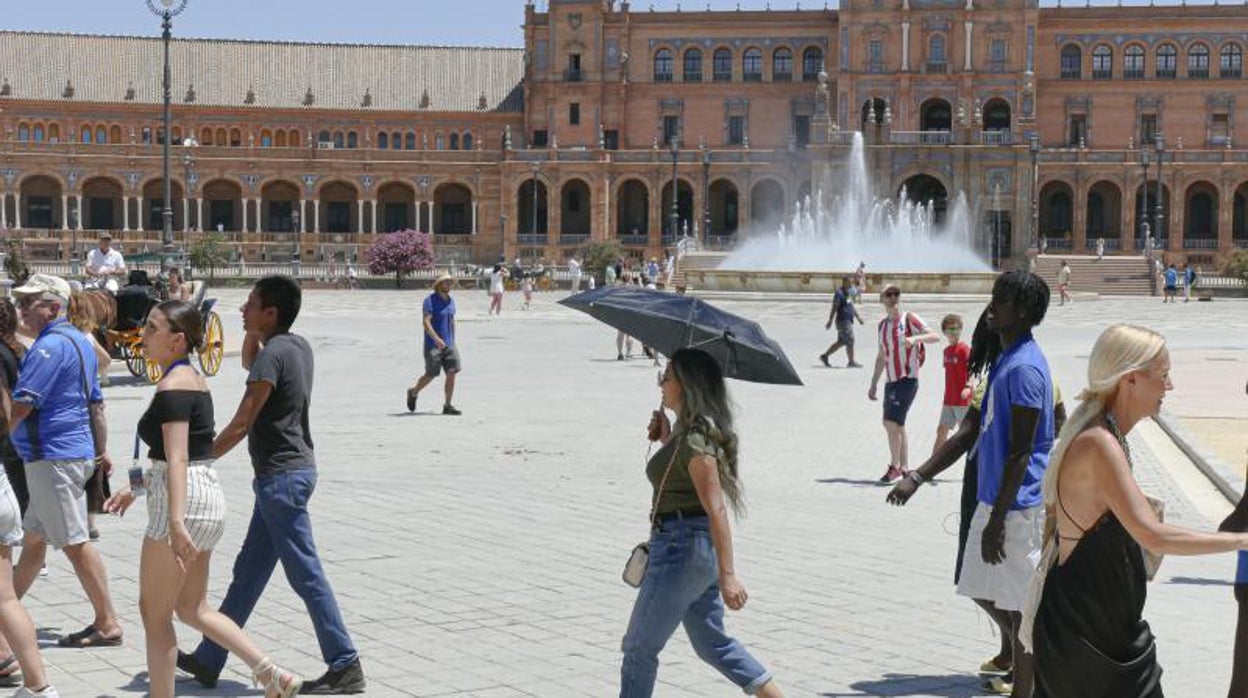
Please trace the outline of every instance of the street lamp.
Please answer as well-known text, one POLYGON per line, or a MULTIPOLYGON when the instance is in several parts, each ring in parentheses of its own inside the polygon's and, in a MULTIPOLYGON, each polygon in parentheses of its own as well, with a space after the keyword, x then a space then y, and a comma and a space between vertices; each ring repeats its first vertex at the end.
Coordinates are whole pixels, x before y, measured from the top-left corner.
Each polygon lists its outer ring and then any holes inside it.
MULTIPOLYGON (((1162 166, 1164 162, 1164 138, 1159 132, 1155 138, 1155 144, 1157 159, 1157 180, 1155 190, 1152 226, 1152 234, 1157 237, 1157 242, 1164 244, 1166 238, 1161 231, 1161 226, 1164 220, 1164 214, 1162 206, 1163 185, 1162 176, 1162 166)), ((1158 246, 1155 242, 1154 249, 1158 246)))
POLYGON ((709 195, 709 177, 712 158, 711 151, 703 147, 702 154, 703 182, 703 239, 709 241, 711 230, 711 211, 709 195))
POLYGON ((1038 155, 1040 151, 1040 145, 1038 135, 1033 134, 1029 140, 1029 148, 1031 157, 1032 173, 1030 224, 1031 240, 1036 246, 1038 253, 1042 250, 1039 234, 1039 228, 1038 224, 1039 214, 1038 169, 1038 155))
MULTIPOLYGON (((189 202, 194 185, 191 171, 196 163, 193 150, 199 143, 191 136, 182 141, 183 149, 182 162, 184 170, 184 212, 185 216, 184 226, 187 231, 191 231, 189 202)), ((189 232, 185 237, 185 242, 189 243, 189 232)), ((197 220, 200 212, 196 210, 195 213, 197 220)), ((202 230, 202 221, 199 221, 199 226, 202 230)))
POLYGON ((1140 162, 1142 169, 1142 183, 1139 190, 1140 194, 1138 221, 1137 227, 1139 228, 1141 238, 1148 236, 1148 173, 1150 162, 1150 151, 1147 146, 1147 144, 1141 143, 1140 158, 1140 162))
POLYGON ((670 151, 672 159, 671 202, 669 217, 669 234, 674 237, 678 235, 679 222, 678 199, 678 178, 677 170, 680 153, 680 133, 678 129, 670 135, 670 151))
POLYGON ((539 233, 538 228, 538 176, 541 170, 541 164, 537 162, 531 162, 530 166, 532 173, 531 185, 532 193, 531 235, 536 235, 539 233))
POLYGON ((188 0, 146 0, 146 4, 152 13, 162 18, 162 32, 164 61, 163 70, 163 125, 164 131, 162 155, 163 177, 163 199, 162 218, 163 222, 161 271, 167 275, 174 264, 174 245, 172 225, 173 212, 171 207, 170 156, 171 121, 171 78, 169 52, 171 38, 172 18, 182 12, 186 7, 188 0))

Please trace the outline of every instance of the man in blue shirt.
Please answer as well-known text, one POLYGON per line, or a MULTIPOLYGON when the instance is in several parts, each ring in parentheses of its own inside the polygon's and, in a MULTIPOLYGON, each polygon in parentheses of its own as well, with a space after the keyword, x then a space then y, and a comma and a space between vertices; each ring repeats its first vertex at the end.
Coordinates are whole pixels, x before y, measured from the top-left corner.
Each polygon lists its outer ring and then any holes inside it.
POLYGON ((434 291, 424 301, 422 310, 423 322, 425 372, 413 387, 408 389, 406 407, 414 413, 418 394, 441 373, 445 371, 443 415, 460 415, 461 411, 454 407, 452 403, 456 376, 461 369, 460 359, 455 342, 455 304, 449 293, 454 279, 449 275, 442 275, 434 282, 434 291))
POLYGON ((1178 273, 1173 263, 1167 266, 1163 274, 1164 284, 1163 303, 1168 302, 1176 302, 1176 297, 1178 281, 1178 273))
POLYGON ((1042 546, 1044 519, 1042 484, 1054 438, 1054 397, 1048 362, 1030 332, 1043 321, 1049 302, 1049 289, 1041 278, 1026 271, 1011 271, 997 278, 988 312, 988 323, 1001 339, 1002 351, 990 370, 988 387, 983 402, 980 435, 976 445, 979 468, 977 487, 978 505, 972 519, 957 592, 987 607, 991 613, 1004 612, 1012 627, 1014 681, 1010 694, 1019 698, 1032 695, 1031 657, 1025 654, 1017 637, 1021 614, 1042 546))
POLYGON ((860 368, 862 366, 854 360, 854 341, 853 324, 855 320, 860 324, 864 324, 853 303, 853 282, 849 276, 844 276, 840 287, 835 292, 831 311, 825 329, 830 329, 835 322, 837 330, 837 340, 818 358, 825 366, 829 366, 829 356, 844 346, 848 356, 848 368, 860 368))
POLYGON ((26 466, 30 500, 23 522, 25 533, 22 553, 14 574, 14 587, 19 598, 27 592, 43 566, 47 543, 65 551, 95 611, 94 621, 83 630, 59 639, 62 647, 120 646, 123 632, 109 594, 106 567, 97 549, 90 545, 85 484, 98 466, 107 474, 112 468, 106 449, 106 428, 95 353, 85 336, 66 321, 65 314, 71 293, 68 283, 59 277, 37 274, 13 292, 24 324, 39 335, 23 360, 12 396, 11 439, 26 466))

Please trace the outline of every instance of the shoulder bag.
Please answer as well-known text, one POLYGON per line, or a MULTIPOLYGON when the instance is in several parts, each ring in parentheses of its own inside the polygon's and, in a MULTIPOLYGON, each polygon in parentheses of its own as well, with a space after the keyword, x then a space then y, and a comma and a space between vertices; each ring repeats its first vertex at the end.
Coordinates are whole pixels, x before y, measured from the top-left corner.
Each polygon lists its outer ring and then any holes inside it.
MULTIPOLYGON (((636 588, 640 587, 648 567, 649 557, 649 543, 647 539, 634 547, 627 561, 622 574, 622 580, 630 586, 636 588)), ((680 444, 676 444, 659 486, 655 493, 650 514, 650 526, 653 530, 657 520, 657 507, 667 480, 680 449, 680 444)), ((672 438, 676 438, 674 434, 672 438)))

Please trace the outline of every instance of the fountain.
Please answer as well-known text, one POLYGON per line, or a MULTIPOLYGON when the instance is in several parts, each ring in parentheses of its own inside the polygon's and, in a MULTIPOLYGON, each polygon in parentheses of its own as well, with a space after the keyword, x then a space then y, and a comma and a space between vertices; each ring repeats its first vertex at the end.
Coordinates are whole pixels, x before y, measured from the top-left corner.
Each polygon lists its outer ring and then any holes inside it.
POLYGON ((818 185, 814 194, 796 205, 790 217, 775 233, 752 236, 720 263, 717 269, 687 269, 688 283, 702 290, 829 292, 862 263, 866 263, 869 289, 893 282, 908 292, 943 293, 987 293, 996 275, 977 251, 972 236, 978 216, 961 192, 952 198, 943 219, 939 223, 932 203, 909 202, 904 189, 897 200, 877 197, 867 172, 862 133, 854 133, 849 157, 836 182, 830 172, 816 170, 818 185), (823 192, 841 191, 829 200, 823 192))

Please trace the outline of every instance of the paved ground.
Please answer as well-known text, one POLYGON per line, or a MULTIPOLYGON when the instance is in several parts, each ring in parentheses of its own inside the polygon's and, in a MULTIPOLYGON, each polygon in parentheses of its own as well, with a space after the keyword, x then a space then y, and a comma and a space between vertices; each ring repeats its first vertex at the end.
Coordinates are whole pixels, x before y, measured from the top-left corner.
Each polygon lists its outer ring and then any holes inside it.
MULTIPOLYGON (((659 396, 648 361, 615 362, 614 333, 554 305, 555 295, 540 293, 534 311, 520 312, 512 295, 502 319, 487 319, 485 294, 460 294, 461 418, 434 416, 440 398, 427 392, 415 417, 403 409, 403 388, 414 376, 418 295, 412 292, 309 292, 298 327, 317 347, 317 384, 313 421, 322 475, 313 507, 320 548, 377 696, 610 696, 616 688, 620 640, 635 593, 618 580, 627 551, 646 534, 645 423, 659 396)), ((888 508, 874 482, 887 458, 876 406, 866 401, 867 372, 819 367, 814 357, 831 338, 821 325, 827 308, 810 304, 728 303, 735 310, 759 318, 789 351, 808 385, 801 389, 735 384, 749 514, 736 528, 739 573, 750 591, 749 607, 729 616, 730 627, 769 665, 790 696, 980 696, 970 670, 995 651, 988 619, 954 594, 951 582, 958 488, 956 476, 926 489, 904 510, 888 508)), ((1248 304, 1225 302, 1163 308, 1151 302, 1110 300, 1055 309, 1039 334, 1068 396, 1075 394, 1094 335, 1109 322, 1128 319, 1163 329, 1175 344, 1176 408, 1189 391, 1224 402, 1229 412, 1244 416, 1248 304)), ((1233 557, 1168 558, 1159 582, 1152 585, 1147 614, 1160 639, 1168 696, 1219 696, 1228 682, 1234 607, 1229 586, 1233 557)), ((137 513, 101 525, 115 599, 129 618, 125 648, 92 651, 46 650, 65 696, 127 696, 144 692, 142 632, 136 609, 138 548, 145 515, 137 513)), ((1226 508, 1152 430, 1136 434, 1139 478, 1169 500, 1174 520, 1205 528, 1226 508)), ((248 628, 278 661, 313 676, 323 669, 306 614, 279 574, 248 628)), ((90 613, 63 557, 26 601, 46 641, 82 626, 90 613)), ((215 565, 211 593, 221 595, 251 507, 250 470, 242 449, 219 463, 233 513, 215 565)), ((679 632, 662 657, 660 696, 730 696, 736 691, 695 658, 679 632)), ((124 468, 137 416, 152 391, 148 386, 117 384, 107 390, 115 460, 124 468)), ((940 397, 940 361, 930 362, 911 423, 916 452, 929 449, 940 397)), ((220 424, 229 419, 242 391, 242 372, 234 358, 212 382, 220 424)), ((239 662, 232 660, 226 682, 212 693, 181 685, 186 695, 253 695, 239 662)), ((973 319, 980 307, 964 301, 946 306, 927 302, 912 308, 932 322, 951 310, 973 319)), ((237 339, 239 291, 223 292, 227 333, 237 339)), ((875 350, 865 341, 861 359, 869 365, 875 350)))

